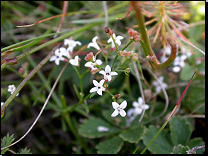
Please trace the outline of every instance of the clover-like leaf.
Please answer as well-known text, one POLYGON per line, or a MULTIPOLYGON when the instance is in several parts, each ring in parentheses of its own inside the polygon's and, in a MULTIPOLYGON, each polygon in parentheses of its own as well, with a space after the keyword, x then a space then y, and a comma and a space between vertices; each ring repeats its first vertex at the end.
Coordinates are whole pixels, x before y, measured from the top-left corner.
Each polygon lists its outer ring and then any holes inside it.
POLYGON ((120 137, 116 136, 110 139, 99 143, 96 147, 98 149, 97 153, 100 154, 115 154, 119 152, 122 147, 124 142, 120 137))
POLYGON ((145 131, 145 127, 142 125, 138 125, 137 127, 136 127, 131 128, 130 126, 130 129, 121 133, 120 135, 119 133, 119 137, 120 137, 125 141, 127 141, 131 143, 138 143, 139 140, 142 139, 143 135, 144 136, 145 131))
POLYGON ((190 124, 187 120, 180 117, 172 117, 169 123, 170 125, 170 134, 174 145, 177 146, 178 144, 187 145, 191 136, 192 132, 192 129, 190 124))
MULTIPOLYGON (((163 130, 154 141, 149 147, 149 148, 147 149, 155 154, 170 154, 171 151, 172 153, 173 147, 173 146, 166 130, 163 130)), ((157 133, 158 132, 160 128, 158 127, 155 128, 153 125, 150 125, 148 129, 146 129, 145 134, 143 138, 144 144, 147 146, 157 133)))

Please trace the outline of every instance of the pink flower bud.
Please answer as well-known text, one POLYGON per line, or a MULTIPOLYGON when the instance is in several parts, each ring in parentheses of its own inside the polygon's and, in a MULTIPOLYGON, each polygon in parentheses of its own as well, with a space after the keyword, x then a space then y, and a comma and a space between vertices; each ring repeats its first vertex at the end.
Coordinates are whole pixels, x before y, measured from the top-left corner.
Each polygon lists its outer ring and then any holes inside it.
POLYGON ((117 98, 120 98, 121 96, 122 95, 119 94, 115 95, 117 98))
POLYGON ((19 68, 19 73, 22 74, 23 72, 23 68, 19 68))

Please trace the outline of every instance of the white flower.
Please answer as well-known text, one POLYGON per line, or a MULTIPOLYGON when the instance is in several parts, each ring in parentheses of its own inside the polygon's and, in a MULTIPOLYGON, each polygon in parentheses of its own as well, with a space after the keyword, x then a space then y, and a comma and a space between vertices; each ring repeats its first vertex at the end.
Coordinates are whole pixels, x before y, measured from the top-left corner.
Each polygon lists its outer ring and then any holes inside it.
POLYGON ((105 68, 105 72, 104 70, 101 70, 99 73, 104 75, 104 79, 110 81, 111 81, 112 77, 112 76, 117 75, 119 74, 116 72, 111 72, 111 68, 108 64, 105 68))
POLYGON ((109 131, 109 128, 102 126, 98 126, 97 129, 98 132, 104 132, 109 131))
MULTIPOLYGON (((166 46, 166 53, 164 57, 163 56, 163 55, 160 57, 160 62, 163 63, 166 61, 171 53, 171 48, 168 46, 166 46)), ((164 53, 164 49, 161 49, 161 50, 162 55, 164 53)))
POLYGON ((90 61, 84 64, 86 65, 83 66, 88 67, 89 67, 93 70, 97 69, 96 65, 101 65, 102 63, 103 62, 99 59, 95 60, 95 58, 93 55, 93 62, 90 61))
POLYGON ((119 105, 117 102, 112 102, 112 105, 115 110, 111 115, 111 117, 114 117, 118 115, 119 114, 123 117, 127 116, 126 115, 126 112, 123 110, 126 108, 127 104, 126 100, 124 101, 119 105))
POLYGON ((134 101, 133 104, 133 105, 135 108, 135 112, 137 115, 142 113, 142 109, 143 110, 149 109, 149 106, 147 104, 143 104, 143 100, 140 96, 138 99, 138 102, 134 101))
POLYGON ((175 67, 172 68, 173 72, 177 73, 178 72, 182 69, 180 68, 183 68, 185 66, 185 62, 183 61, 188 57, 185 55, 180 55, 182 56, 177 56, 174 61, 173 64, 175 67))
MULTIPOLYGON (((9 85, 8 88, 8 92, 11 92, 12 95, 13 93, 16 89, 17 88, 13 85, 9 85)), ((16 96, 20 95, 19 94, 18 92, 16 96)))
POLYGON ((188 56, 186 57, 189 57, 193 54, 187 51, 186 50, 183 46, 181 49, 181 54, 186 55, 188 56))
POLYGON ((102 96, 102 91, 105 91, 105 87, 104 89, 103 85, 105 81, 103 78, 99 83, 95 80, 93 80, 93 84, 96 86, 94 87, 89 91, 91 92, 89 93, 96 92, 101 96, 102 96))
MULTIPOLYGON (((153 84, 155 87, 156 85, 156 92, 159 93, 160 92, 162 88, 158 82, 157 81, 153 81, 152 85, 153 84)), ((159 80, 162 84, 162 85, 165 89, 167 86, 167 84, 163 82, 164 77, 162 75, 161 77, 160 75, 159 80)))
POLYGON ((4 103, 5 102, 1 102, 1 107, 4 103))
POLYGON ((98 50, 100 50, 100 48, 97 43, 96 41, 98 38, 96 35, 92 40, 92 42, 88 44, 87 48, 93 47, 97 49, 98 50))
MULTIPOLYGON (((116 43, 120 46, 121 45, 121 41, 119 41, 123 39, 123 37, 121 36, 117 36, 117 38, 114 32, 113 34, 113 38, 114 38, 116 43)), ((109 38, 111 39, 108 39, 107 43, 113 42, 112 43, 111 47, 114 48, 115 46, 114 42, 113 41, 112 37, 109 38)))
POLYGON ((66 49, 67 48, 62 47, 58 49, 56 49, 55 54, 56 55, 53 55, 50 59, 50 61, 55 61, 56 65, 59 65, 59 61, 63 61, 66 59, 62 56, 67 56, 65 57, 70 58, 70 54, 69 53, 66 49))
POLYGON ((79 66, 79 58, 77 54, 74 59, 69 60, 70 63, 75 66, 79 66))
POLYGON ((81 45, 81 42, 68 39, 64 39, 64 45, 68 45, 67 51, 69 52, 73 52, 74 47, 77 45, 81 45))

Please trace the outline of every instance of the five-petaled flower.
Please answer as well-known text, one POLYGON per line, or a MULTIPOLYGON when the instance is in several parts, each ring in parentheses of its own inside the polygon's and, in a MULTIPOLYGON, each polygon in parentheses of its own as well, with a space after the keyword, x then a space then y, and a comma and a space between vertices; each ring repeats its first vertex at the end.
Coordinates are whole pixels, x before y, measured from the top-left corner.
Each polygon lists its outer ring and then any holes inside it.
MULTIPOLYGON (((121 41, 119 41, 123 39, 123 37, 121 36, 117 36, 117 38, 114 32, 113 35, 114 40, 115 38, 115 43, 116 43, 120 46, 121 45, 121 41)), ((114 49, 115 45, 111 36, 109 40, 108 38, 107 44, 108 43, 112 42, 111 48, 114 49)))
POLYGON ((93 47, 100 51, 101 50, 96 41, 98 38, 98 36, 95 36, 92 40, 92 42, 88 44, 87 48, 93 47))
POLYGON ((86 62, 84 66, 87 67, 89 67, 93 70, 97 69, 96 65, 101 65, 102 63, 103 62, 99 59, 96 59, 95 61, 95 56, 93 56, 93 62, 89 61, 90 62, 86 62))
MULTIPOLYGON (((160 92, 162 88, 158 82, 157 81, 153 81, 152 85, 153 84, 155 87, 156 85, 156 92, 159 93, 160 92)), ((163 82, 164 77, 162 75, 161 77, 160 75, 159 80, 164 88, 168 87, 167 86, 167 84, 163 82)))
MULTIPOLYGON (((17 88, 13 85, 9 85, 8 88, 8 92, 11 92, 12 95, 13 93, 16 89, 17 88)), ((19 94, 18 92, 16 96, 20 95, 19 94)))
POLYGON ((119 74, 116 72, 111 72, 111 68, 108 64, 105 68, 105 72, 104 70, 101 70, 99 73, 104 75, 104 79, 110 81, 111 81, 112 77, 112 76, 117 75, 119 74))
POLYGON ((79 66, 79 58, 77 54, 74 59, 70 59, 69 61, 72 65, 77 66, 79 66))
POLYGON ((101 97, 102 95, 102 91, 106 91, 106 88, 103 87, 103 85, 105 81, 103 78, 99 83, 95 80, 93 80, 93 84, 96 86, 94 87, 90 90, 90 93, 97 92, 101 97))
POLYGON ((115 110, 114 111, 111 115, 111 117, 114 117, 118 115, 119 114, 123 117, 124 117, 126 116, 126 112, 123 110, 126 108, 127 104, 126 100, 124 101, 119 105, 117 102, 112 102, 112 105, 115 110))
POLYGON ((68 45, 67 51, 69 52, 73 52, 74 47, 77 45, 81 45, 81 42, 72 40, 70 39, 65 39, 64 41, 64 45, 68 45))

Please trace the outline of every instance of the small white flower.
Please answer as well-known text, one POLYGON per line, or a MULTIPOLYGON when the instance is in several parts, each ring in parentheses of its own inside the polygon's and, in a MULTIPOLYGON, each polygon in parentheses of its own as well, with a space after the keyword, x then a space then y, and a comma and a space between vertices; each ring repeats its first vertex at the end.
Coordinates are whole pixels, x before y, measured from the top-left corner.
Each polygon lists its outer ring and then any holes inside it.
MULTIPOLYGON (((13 93, 16 89, 17 88, 13 85, 9 85, 8 88, 8 92, 11 92, 12 95, 13 93)), ((18 92, 16 96, 20 95, 19 94, 18 92)))
POLYGON ((126 115, 126 112, 123 110, 126 108, 127 104, 126 100, 124 101, 119 105, 117 102, 112 102, 112 105, 115 110, 111 115, 111 117, 114 117, 118 115, 119 114, 123 117, 127 116, 126 115))
POLYGON ((102 63, 103 62, 99 59, 95 60, 95 58, 93 55, 93 62, 90 61, 84 64, 86 65, 83 66, 88 67, 89 67, 93 70, 97 69, 96 65, 101 65, 102 63))
POLYGON ((69 52, 67 52, 66 48, 62 47, 58 49, 56 49, 55 54, 56 55, 53 55, 50 59, 50 61, 55 61, 55 64, 58 65, 59 65, 60 60, 61 61, 64 61, 66 59, 62 56, 67 56, 65 57, 70 58, 70 56, 69 52))
POLYGON ((104 70, 101 70, 99 73, 104 75, 104 79, 110 81, 111 81, 112 77, 112 76, 117 75, 119 74, 116 72, 111 72, 111 68, 108 64, 105 68, 105 72, 104 70))
POLYGON ((185 66, 185 62, 183 61, 188 57, 185 55, 180 55, 182 56, 177 56, 174 61, 173 64, 175 67, 172 68, 173 72, 178 73, 181 69, 182 68, 185 66))
MULTIPOLYGON (((113 38, 114 38, 116 43, 120 46, 121 45, 121 41, 119 41, 123 39, 123 37, 121 36, 117 36, 117 38, 114 32, 113 34, 113 38)), ((111 39, 108 39, 107 43, 113 42, 112 43, 111 47, 114 48, 115 46, 114 42, 113 41, 112 37, 109 38, 111 39)))
POLYGON ((97 43, 96 41, 98 38, 98 36, 95 36, 92 40, 92 42, 88 44, 87 48, 93 47, 97 49, 98 50, 100 50, 100 48, 97 43))
POLYGON ((77 54, 74 59, 69 60, 70 63, 75 66, 79 66, 79 58, 77 54))
POLYGON ((147 104, 143 104, 143 100, 140 96, 138 99, 138 102, 134 101, 133 104, 133 105, 135 108, 135 112, 137 115, 142 113, 142 109, 143 110, 149 109, 149 106, 147 104))
POLYGON ((177 56, 174 61, 173 64, 173 65, 177 66, 175 65, 179 65, 180 67, 184 67, 185 66, 185 62, 183 61, 188 57, 185 55, 180 55, 182 56, 177 56))
POLYGON ((1 107, 4 103, 5 102, 1 102, 1 107))
MULTIPOLYGON (((159 93, 160 92, 162 88, 158 82, 157 81, 153 81, 152 85, 153 84, 155 87, 156 85, 156 92, 159 93)), ((159 80, 162 84, 162 85, 165 89, 167 86, 167 84, 163 82, 164 77, 162 75, 161 77, 160 75, 159 80)))
POLYGON ((98 126, 97 129, 98 132, 104 132, 109 131, 109 128, 102 126, 98 126))
POLYGON ((181 54, 186 55, 188 56, 186 57, 189 57, 193 54, 187 51, 186 50, 183 46, 181 49, 181 54))
MULTIPOLYGON (((171 53, 171 48, 170 47, 166 45, 166 53, 164 57, 163 56, 163 55, 160 57, 160 62, 163 63, 166 61, 171 53)), ((162 55, 164 53, 164 49, 161 49, 161 50, 162 55)))
POLYGON ((101 96, 102 96, 102 91, 105 91, 105 87, 104 89, 103 85, 105 81, 103 78, 99 83, 95 80, 93 80, 93 84, 96 86, 94 87, 89 91, 91 92, 89 93, 96 92, 101 96))
POLYGON ((74 47, 76 47, 76 45, 81 45, 81 42, 68 39, 64 39, 64 45, 68 45, 67 51, 69 52, 73 52, 74 47))

